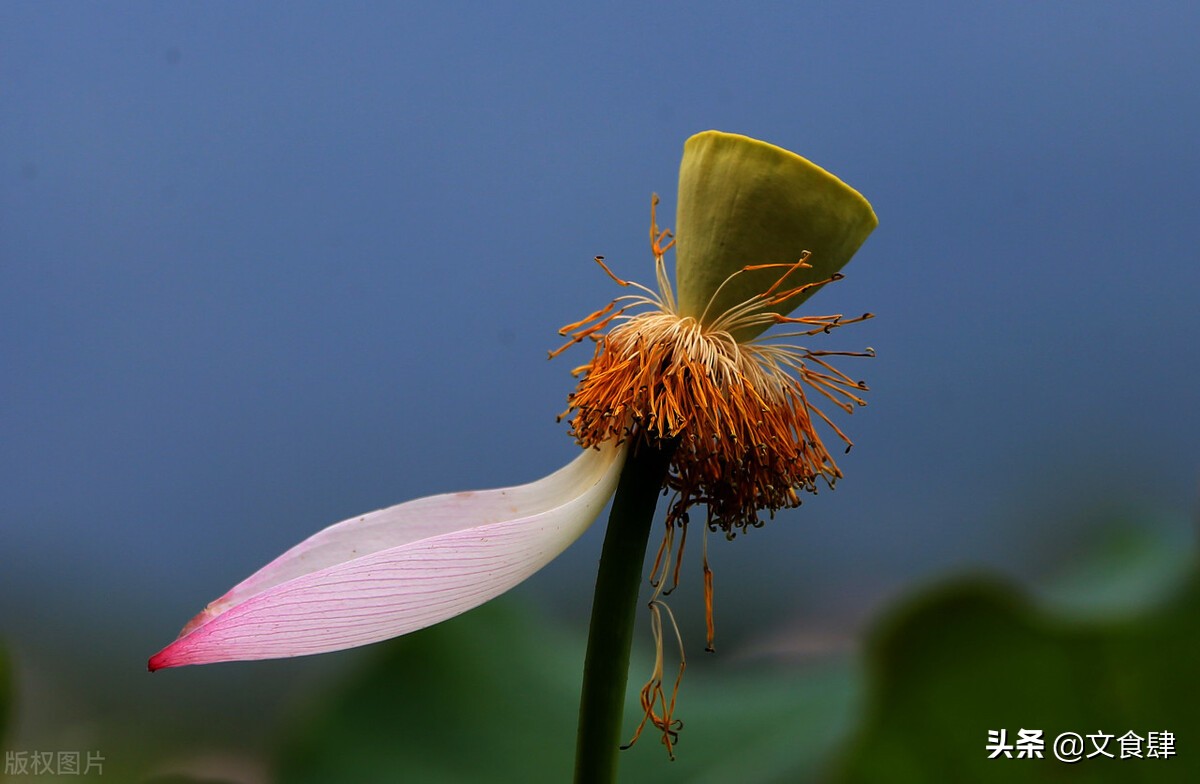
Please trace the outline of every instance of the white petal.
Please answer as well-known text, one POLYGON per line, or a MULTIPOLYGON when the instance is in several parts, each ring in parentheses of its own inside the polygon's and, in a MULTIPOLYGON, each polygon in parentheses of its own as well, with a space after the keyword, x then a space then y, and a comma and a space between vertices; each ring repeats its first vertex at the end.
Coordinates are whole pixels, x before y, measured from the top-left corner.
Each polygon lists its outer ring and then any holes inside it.
POLYGON ((211 662, 286 657, 342 649, 398 636, 458 615, 514 587, 562 552, 595 520, 614 491, 626 449, 608 444, 585 452, 562 469, 541 480, 516 487, 441 495, 415 500, 335 524, 300 543, 216 600, 186 626, 177 640, 150 659, 150 669, 211 662))

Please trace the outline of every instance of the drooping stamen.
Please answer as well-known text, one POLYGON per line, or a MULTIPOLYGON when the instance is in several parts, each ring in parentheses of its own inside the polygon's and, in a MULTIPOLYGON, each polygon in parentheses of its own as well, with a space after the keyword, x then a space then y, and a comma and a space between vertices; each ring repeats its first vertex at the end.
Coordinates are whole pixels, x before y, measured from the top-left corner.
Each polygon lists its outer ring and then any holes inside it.
MULTIPOLYGON (((662 600, 673 539, 674 524, 669 514, 666 529, 651 575, 650 582, 654 589, 648 604, 651 617, 651 627, 655 648, 655 660, 651 675, 640 691, 640 702, 643 712, 643 716, 630 741, 620 748, 627 749, 637 742, 648 721, 661 732, 661 740, 673 761, 673 748, 683 724, 681 720, 673 718, 679 689, 686 667, 686 657, 677 622, 669 606, 662 600), (665 612, 674 632, 679 650, 679 666, 669 700, 663 687, 663 680, 665 675, 662 612, 665 612)), ((681 540, 680 553, 684 546, 681 540)))
MULTIPOLYGON (((683 556, 686 546, 688 527, 685 522, 681 519, 679 524, 681 529, 680 542, 676 552, 675 565, 672 573, 671 586, 663 591, 664 596, 669 595, 678 587, 682 563, 683 556)), ((682 514, 686 517, 686 511, 682 514)))
POLYGON ((705 526, 702 537, 702 560, 706 633, 706 651, 711 652, 715 651, 714 643, 715 633, 713 602, 713 573, 709 565, 708 556, 707 538, 710 528, 705 526))
POLYGON ((665 575, 665 565, 664 558, 668 561, 673 550, 674 534, 675 527, 668 522, 665 528, 664 535, 656 554, 650 573, 648 581, 652 588, 658 589, 665 575))

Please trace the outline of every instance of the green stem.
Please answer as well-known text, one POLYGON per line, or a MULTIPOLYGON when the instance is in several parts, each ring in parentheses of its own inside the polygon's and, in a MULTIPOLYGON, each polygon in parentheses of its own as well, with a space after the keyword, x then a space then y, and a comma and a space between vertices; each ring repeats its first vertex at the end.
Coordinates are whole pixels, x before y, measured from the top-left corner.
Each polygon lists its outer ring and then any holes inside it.
POLYGON ((611 783, 616 781, 628 667, 638 595, 649 534, 662 484, 667 472, 674 444, 654 446, 639 442, 632 445, 621 474, 609 518, 594 594, 580 705, 575 772, 575 784, 611 783))

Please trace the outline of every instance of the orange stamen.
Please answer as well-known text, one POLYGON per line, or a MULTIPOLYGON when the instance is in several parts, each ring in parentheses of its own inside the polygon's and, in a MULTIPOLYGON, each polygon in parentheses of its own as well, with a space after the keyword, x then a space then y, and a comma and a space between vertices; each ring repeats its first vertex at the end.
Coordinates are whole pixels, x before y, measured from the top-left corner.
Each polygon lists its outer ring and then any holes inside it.
POLYGON ((615 275, 606 264, 603 256, 598 255, 594 257, 594 261, 619 285, 623 287, 627 287, 631 285, 630 282, 624 280, 615 275))
POLYGON ((715 652, 714 644, 715 630, 713 604, 713 573, 709 565, 707 553, 707 529, 706 527, 704 540, 702 561, 706 630, 706 651, 715 652))

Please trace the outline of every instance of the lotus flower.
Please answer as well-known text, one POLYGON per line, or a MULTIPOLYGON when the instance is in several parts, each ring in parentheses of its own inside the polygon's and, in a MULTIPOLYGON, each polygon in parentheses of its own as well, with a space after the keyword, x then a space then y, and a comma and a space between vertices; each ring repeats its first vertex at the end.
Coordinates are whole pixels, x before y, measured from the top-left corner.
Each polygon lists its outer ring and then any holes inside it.
MULTIPOLYGON (((551 357, 586 339, 596 342, 592 359, 574 370, 580 381, 565 415, 583 452, 567 466, 541 480, 517 487, 442 495, 412 501, 335 524, 297 545, 216 600, 187 624, 176 640, 150 659, 150 670, 190 664, 294 656, 354 647, 407 633, 463 613, 513 587, 563 551, 593 522, 613 494, 628 451, 645 447, 671 454, 664 487, 674 494, 653 575, 657 599, 669 572, 675 530, 686 531, 691 507, 707 506, 707 528, 732 534, 760 524, 758 514, 800 504, 798 492, 832 484, 841 474, 816 429, 821 421, 849 445, 849 440, 810 399, 811 393, 845 411, 864 403, 859 393, 867 387, 832 367, 829 356, 871 354, 810 349, 780 341, 826 334, 834 328, 870 317, 792 316, 787 313, 821 287, 841 277, 839 272, 877 223, 867 201, 838 179, 793 153, 743 136, 709 131, 687 140, 681 169, 678 206, 677 287, 668 282, 664 258, 674 236, 650 223, 658 291, 622 280, 597 256, 597 261, 619 285, 639 289, 560 331, 569 341, 551 357), (772 325, 790 325, 791 332, 762 337, 772 325)), ((643 708, 668 737, 672 731, 669 707, 651 710, 662 691, 654 677, 643 693, 643 708)), ((712 581, 705 558, 705 595, 711 621, 712 581)), ((655 676, 661 676, 661 649, 655 676)))

